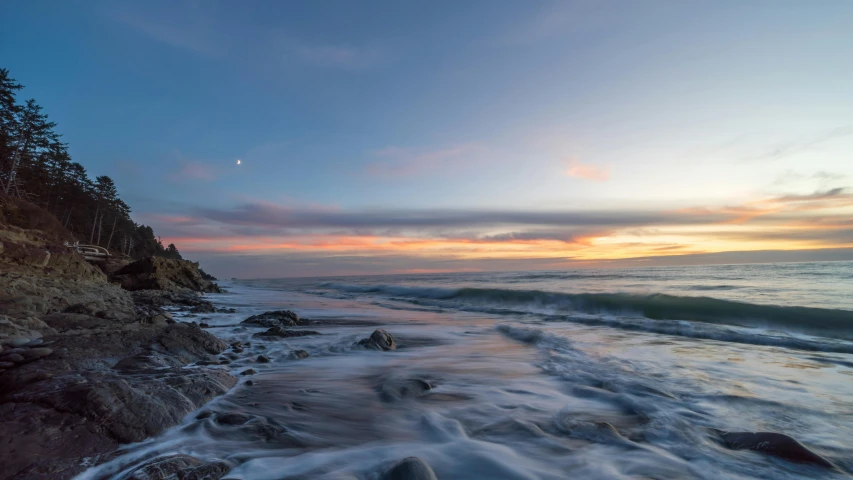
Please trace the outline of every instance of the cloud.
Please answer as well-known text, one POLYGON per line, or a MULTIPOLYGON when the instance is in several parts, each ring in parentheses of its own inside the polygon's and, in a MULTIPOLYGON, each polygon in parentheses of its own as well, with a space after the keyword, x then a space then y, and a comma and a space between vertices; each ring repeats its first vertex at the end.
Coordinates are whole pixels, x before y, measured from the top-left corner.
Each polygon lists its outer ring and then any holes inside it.
POLYGON ((386 50, 377 45, 354 45, 345 43, 316 43, 295 37, 280 30, 236 23, 233 18, 217 14, 210 2, 172 2, 167 9, 156 10, 125 7, 113 9, 109 14, 114 20, 143 34, 158 42, 209 58, 251 63, 265 67, 269 65, 284 64, 288 65, 299 64, 322 68, 335 68, 349 70, 361 70, 380 64, 386 50))
POLYGON ((610 176, 609 169, 606 167, 600 167, 590 164, 584 164, 574 159, 567 160, 568 167, 565 173, 570 177, 599 182, 604 182, 608 180, 610 176))
MULTIPOLYGON (((161 11, 153 12, 149 9, 125 8, 117 8, 109 12, 112 18, 126 26, 138 31, 159 42, 207 57, 218 57, 222 52, 222 47, 218 40, 219 36, 208 9, 197 3, 182 3, 180 7, 167 11, 161 11)), ((173 6, 180 5, 176 2, 173 6)))
POLYGON ((853 127, 848 126, 846 127, 840 127, 820 132, 811 136, 789 141, 780 142, 770 147, 763 152, 756 155, 743 158, 744 161, 770 161, 812 150, 819 145, 830 141, 848 136, 853 135, 853 127))
POLYGON ((449 146, 445 148, 430 150, 423 150, 391 146, 373 152, 374 156, 381 159, 370 163, 366 167, 366 171, 369 175, 377 177, 394 178, 420 175, 430 173, 441 173, 452 169, 457 170, 461 165, 470 166, 484 160, 480 155, 486 150, 482 145, 474 143, 469 143, 449 146))
POLYGON ((188 162, 182 162, 178 170, 168 175, 167 179, 173 182, 200 181, 212 181, 216 179, 218 175, 218 169, 212 166, 198 162, 186 161, 188 162))
MULTIPOLYGON (((145 218, 167 240, 197 258, 226 254, 243 258, 280 260, 299 270, 299 274, 388 273, 395 271, 511 268, 523 269, 600 264, 634 258, 647 263, 649 258, 676 253, 681 255, 742 250, 797 250, 853 247, 853 196, 847 188, 835 187, 805 192, 779 194, 738 205, 687 208, 674 210, 632 209, 609 210, 455 209, 407 209, 377 208, 350 210, 318 205, 280 204, 250 200, 229 208, 195 207, 170 215, 150 215, 145 218)), ((257 272, 266 271, 267 263, 253 259, 257 272)))
POLYGON ((534 4, 540 6, 533 13, 517 20, 513 26, 502 33, 499 43, 509 45, 527 45, 539 43, 561 35, 580 34, 605 28, 612 25, 614 19, 610 10, 596 2, 575 2, 556 1, 534 4))
POLYGON ((299 58, 305 62, 315 66, 322 67, 356 70, 364 69, 378 64, 382 56, 380 49, 373 47, 362 47, 347 45, 313 45, 302 42, 295 42, 285 48, 292 56, 299 58))

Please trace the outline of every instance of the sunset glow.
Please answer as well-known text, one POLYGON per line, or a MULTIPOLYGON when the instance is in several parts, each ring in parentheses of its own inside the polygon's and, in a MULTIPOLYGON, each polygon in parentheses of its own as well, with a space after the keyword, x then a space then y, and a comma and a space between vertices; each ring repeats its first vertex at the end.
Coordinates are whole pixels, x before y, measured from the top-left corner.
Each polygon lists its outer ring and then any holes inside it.
MULTIPOLYGON (((13 49, 3 57, 31 94, 60 112, 64 138, 88 169, 111 177, 133 208, 132 216, 222 276, 260 277, 433 271, 522 270, 644 264, 675 264, 853 259, 853 68, 849 60, 851 6, 845 2, 785 2, 775 8, 766 2, 525 2, 416 4, 378 3, 366 8, 345 7, 347 21, 320 5, 271 5, 255 9, 225 3, 216 8, 101 2, 80 6, 58 4, 57 18, 69 18, 51 30, 62 50, 23 29, 13 39, 31 49, 25 57, 13 49), (71 72, 50 61, 33 65, 29 58, 59 56, 78 66, 71 72), (76 94, 39 80, 65 77, 76 94), (124 121, 104 121, 117 105, 124 121), (111 39, 95 45, 86 42, 89 34, 111 39), (144 70, 127 58, 144 58, 144 70)), ((22 4, 17 7, 22 18, 39 12, 22 4)))

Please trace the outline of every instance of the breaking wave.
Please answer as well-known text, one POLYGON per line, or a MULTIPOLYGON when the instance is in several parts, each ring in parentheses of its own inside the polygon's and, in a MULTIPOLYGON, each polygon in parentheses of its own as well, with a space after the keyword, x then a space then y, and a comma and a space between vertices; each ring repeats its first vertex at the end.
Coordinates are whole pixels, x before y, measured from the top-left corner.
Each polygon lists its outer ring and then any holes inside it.
MULTIPOLYGON (((321 287, 351 294, 378 295, 412 303, 495 313, 527 313, 553 315, 585 314, 590 315, 617 315, 621 321, 639 317, 651 320, 701 322, 720 325, 759 328, 790 333, 799 333, 853 341, 853 311, 810 307, 765 305, 697 296, 677 296, 665 294, 595 293, 561 293, 532 290, 470 288, 414 287, 382 285, 350 285, 326 283, 321 287)), ((655 322, 660 333, 677 333, 684 328, 666 328, 655 322)), ((632 324, 622 321, 620 326, 630 328, 632 324)), ((646 329, 634 323, 634 327, 646 329)))

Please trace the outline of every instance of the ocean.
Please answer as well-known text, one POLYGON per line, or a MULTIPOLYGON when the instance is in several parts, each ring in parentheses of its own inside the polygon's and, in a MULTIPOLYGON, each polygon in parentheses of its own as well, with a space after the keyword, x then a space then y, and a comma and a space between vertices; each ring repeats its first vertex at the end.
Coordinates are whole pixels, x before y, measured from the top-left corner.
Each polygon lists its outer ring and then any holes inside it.
POLYGON ((257 374, 242 376, 239 385, 158 437, 125 447, 117 457, 78 476, 82 479, 119 478, 145 458, 177 452, 234 463, 228 479, 381 479, 391 464, 411 455, 425 460, 442 479, 675 479, 738 479, 849 478, 853 462, 853 262, 832 262, 493 273, 464 273, 223 281, 229 293, 209 296, 218 306, 236 308, 238 313, 209 315, 210 331, 228 341, 251 342, 244 354, 225 367, 237 374, 251 367, 257 374), (837 466, 835 470, 790 461, 753 450, 728 448, 718 432, 782 432, 837 466), (252 336, 265 329, 239 324, 250 314, 286 308, 319 323, 306 328, 320 334, 265 341, 252 336), (378 328, 386 329, 399 343, 396 352, 370 351, 355 344, 378 328), (310 355, 299 361, 291 353, 303 349, 310 355), (271 358, 271 363, 257 363, 259 353, 271 358))

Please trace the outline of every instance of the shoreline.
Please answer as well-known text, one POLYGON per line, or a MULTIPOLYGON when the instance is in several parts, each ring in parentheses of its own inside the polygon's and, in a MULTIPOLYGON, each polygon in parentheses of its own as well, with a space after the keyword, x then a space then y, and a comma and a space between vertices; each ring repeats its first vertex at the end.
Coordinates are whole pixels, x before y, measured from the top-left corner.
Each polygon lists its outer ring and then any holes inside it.
MULTIPOLYGON (((146 440, 176 425, 211 400, 229 391, 237 382, 237 377, 222 369, 205 366, 185 368, 194 364, 218 365, 217 356, 228 349, 226 342, 194 323, 180 321, 166 310, 203 313, 217 311, 212 301, 202 293, 188 289, 129 291, 107 281, 106 275, 73 254, 66 254, 64 259, 75 267, 64 271, 18 268, 0 273, 0 397, 0 462, 3 466, 0 479, 67 479, 115 457, 123 446, 146 440)), ((183 274, 198 272, 190 262, 169 261, 183 274)), ((126 276, 127 280, 143 284, 150 279, 143 275, 126 276)), ((196 462, 184 458, 187 469, 196 462)), ((220 290, 208 282, 210 291, 220 290)))

